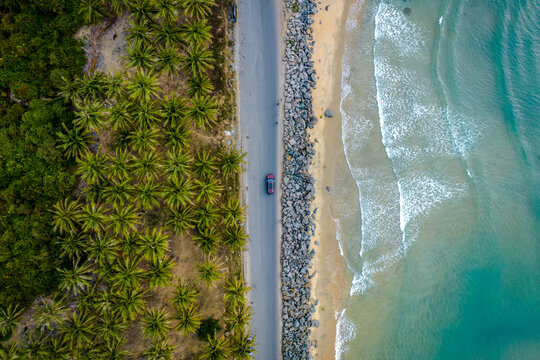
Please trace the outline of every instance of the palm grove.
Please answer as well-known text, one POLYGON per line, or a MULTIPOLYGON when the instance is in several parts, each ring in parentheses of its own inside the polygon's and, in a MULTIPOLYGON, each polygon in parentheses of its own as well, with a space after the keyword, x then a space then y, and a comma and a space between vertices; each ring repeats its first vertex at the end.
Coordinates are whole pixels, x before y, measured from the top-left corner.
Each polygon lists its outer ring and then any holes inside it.
POLYGON ((2 359, 126 359, 131 358, 172 359, 178 351, 176 339, 197 344, 199 350, 181 356, 197 356, 204 359, 250 358, 254 344, 247 328, 251 313, 245 299, 246 288, 241 275, 240 256, 247 239, 242 227, 243 210, 238 200, 238 182, 244 155, 234 148, 219 143, 217 134, 222 131, 226 114, 221 108, 223 102, 220 88, 215 89, 216 61, 211 15, 216 8, 221 9, 227 2, 217 4, 212 0, 142 0, 120 1, 82 0, 76 11, 87 24, 98 24, 120 16, 128 16, 126 69, 124 73, 104 74, 90 69, 82 76, 60 75, 57 86, 64 106, 73 104, 73 121, 64 121, 56 135, 56 148, 63 153, 66 162, 73 161, 78 184, 72 196, 62 198, 52 206, 52 225, 56 247, 63 265, 57 268, 58 286, 54 293, 35 300, 23 330, 17 326, 24 310, 16 301, 4 305, 0 311, 0 334, 5 341, 0 351, 2 359), (207 317, 199 305, 209 290, 220 293, 223 311, 217 318, 207 317), (184 273, 175 272, 180 255, 171 250, 172 243, 195 247, 191 268, 184 273), (186 86, 170 87, 182 80, 186 86))

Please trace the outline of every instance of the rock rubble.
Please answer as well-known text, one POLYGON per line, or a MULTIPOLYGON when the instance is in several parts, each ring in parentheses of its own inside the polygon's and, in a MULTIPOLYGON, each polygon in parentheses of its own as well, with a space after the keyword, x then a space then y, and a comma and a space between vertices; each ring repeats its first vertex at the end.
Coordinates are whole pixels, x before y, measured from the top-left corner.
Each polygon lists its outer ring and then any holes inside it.
POLYGON ((317 118, 313 116, 311 91, 315 86, 316 73, 311 60, 313 52, 312 30, 311 25, 314 20, 310 17, 317 12, 316 2, 309 0, 284 0, 287 8, 287 31, 285 39, 285 78, 283 139, 284 147, 282 194, 281 200, 283 233, 281 246, 282 336, 282 359, 311 359, 310 349, 313 345, 310 340, 311 327, 319 324, 310 316, 315 310, 315 305, 311 298, 311 280, 314 275, 310 273, 312 259, 315 252, 310 246, 310 240, 315 230, 314 218, 315 214, 311 212, 311 202, 315 199, 314 181, 309 171, 315 152, 307 131, 315 125, 317 118))

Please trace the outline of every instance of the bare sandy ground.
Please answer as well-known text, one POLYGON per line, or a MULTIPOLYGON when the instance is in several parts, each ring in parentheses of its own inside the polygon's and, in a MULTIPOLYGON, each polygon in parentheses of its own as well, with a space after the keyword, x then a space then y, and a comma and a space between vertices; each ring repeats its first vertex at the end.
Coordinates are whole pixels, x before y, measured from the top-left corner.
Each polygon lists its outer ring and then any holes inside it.
POLYGON ((313 35, 315 41, 313 62, 317 73, 317 87, 313 92, 313 105, 314 115, 320 120, 310 134, 315 143, 316 155, 311 171, 315 179, 315 188, 317 196, 312 208, 317 208, 317 229, 311 245, 317 250, 313 263, 316 274, 313 283, 313 297, 319 301, 314 318, 320 322, 319 327, 313 329, 312 338, 318 346, 313 351, 314 358, 327 360, 336 358, 334 348, 336 333, 337 316, 343 308, 345 299, 344 286, 349 282, 345 273, 345 266, 336 237, 336 226, 331 216, 330 195, 336 158, 343 155, 343 147, 341 137, 341 115, 339 110, 341 98, 341 84, 343 45, 343 37, 350 0, 322 0, 318 7, 318 13, 314 16, 313 35), (323 117, 326 109, 331 109, 335 115, 331 118, 323 117))

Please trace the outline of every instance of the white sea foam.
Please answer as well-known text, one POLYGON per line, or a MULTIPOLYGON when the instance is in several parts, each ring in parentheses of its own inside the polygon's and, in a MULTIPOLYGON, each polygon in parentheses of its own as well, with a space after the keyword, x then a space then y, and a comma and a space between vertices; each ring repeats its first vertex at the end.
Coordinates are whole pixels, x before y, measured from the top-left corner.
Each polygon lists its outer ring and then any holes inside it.
MULTIPOLYGON (((353 50, 347 43, 343 63, 341 112, 343 116, 343 139, 347 162, 357 186, 362 217, 362 243, 360 253, 362 265, 354 274, 350 294, 361 294, 374 284, 374 275, 397 263, 404 255, 407 249, 414 241, 418 223, 446 201, 454 200, 466 192, 466 186, 459 177, 449 177, 445 174, 429 174, 429 161, 433 158, 448 158, 451 162, 457 158, 451 134, 446 122, 447 111, 436 99, 429 74, 420 73, 414 68, 406 66, 395 58, 411 56, 429 58, 431 54, 422 54, 427 43, 428 33, 405 17, 401 10, 388 3, 381 3, 375 15, 375 44, 372 48, 375 84, 372 97, 362 98, 364 108, 375 107, 378 113, 377 120, 367 116, 356 106, 357 98, 351 85, 352 77, 359 75, 352 72, 352 61, 358 61, 358 54, 369 55, 369 47, 353 50), (357 157, 370 156, 362 152, 364 147, 372 138, 377 121, 379 126, 385 151, 389 161, 383 161, 377 166, 364 167, 357 157)), ((347 32, 357 32, 359 25, 357 16, 351 16, 347 23, 347 32)), ((340 244, 346 241, 339 232, 340 244)))
POLYGON ((356 337, 356 328, 353 322, 347 317, 345 308, 341 313, 341 314, 337 322, 336 338, 335 347, 335 354, 336 360, 341 359, 341 355, 349 349, 346 343, 352 340, 356 337))
POLYGON ((407 19, 407 18, 401 10, 393 4, 385 2, 381 2, 376 17, 376 22, 375 39, 378 41, 388 40, 393 41, 397 38, 406 38, 407 42, 403 43, 399 48, 402 54, 400 55, 409 56, 418 52, 426 45, 426 32, 419 26, 407 19))

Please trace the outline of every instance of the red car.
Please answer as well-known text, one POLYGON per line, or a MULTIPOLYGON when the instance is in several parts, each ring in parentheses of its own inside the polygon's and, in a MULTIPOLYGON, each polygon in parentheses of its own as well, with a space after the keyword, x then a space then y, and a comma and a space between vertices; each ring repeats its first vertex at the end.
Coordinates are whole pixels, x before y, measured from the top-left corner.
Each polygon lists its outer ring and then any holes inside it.
POLYGON ((275 191, 275 176, 272 174, 268 174, 266 177, 267 193, 269 194, 273 194, 275 191))

